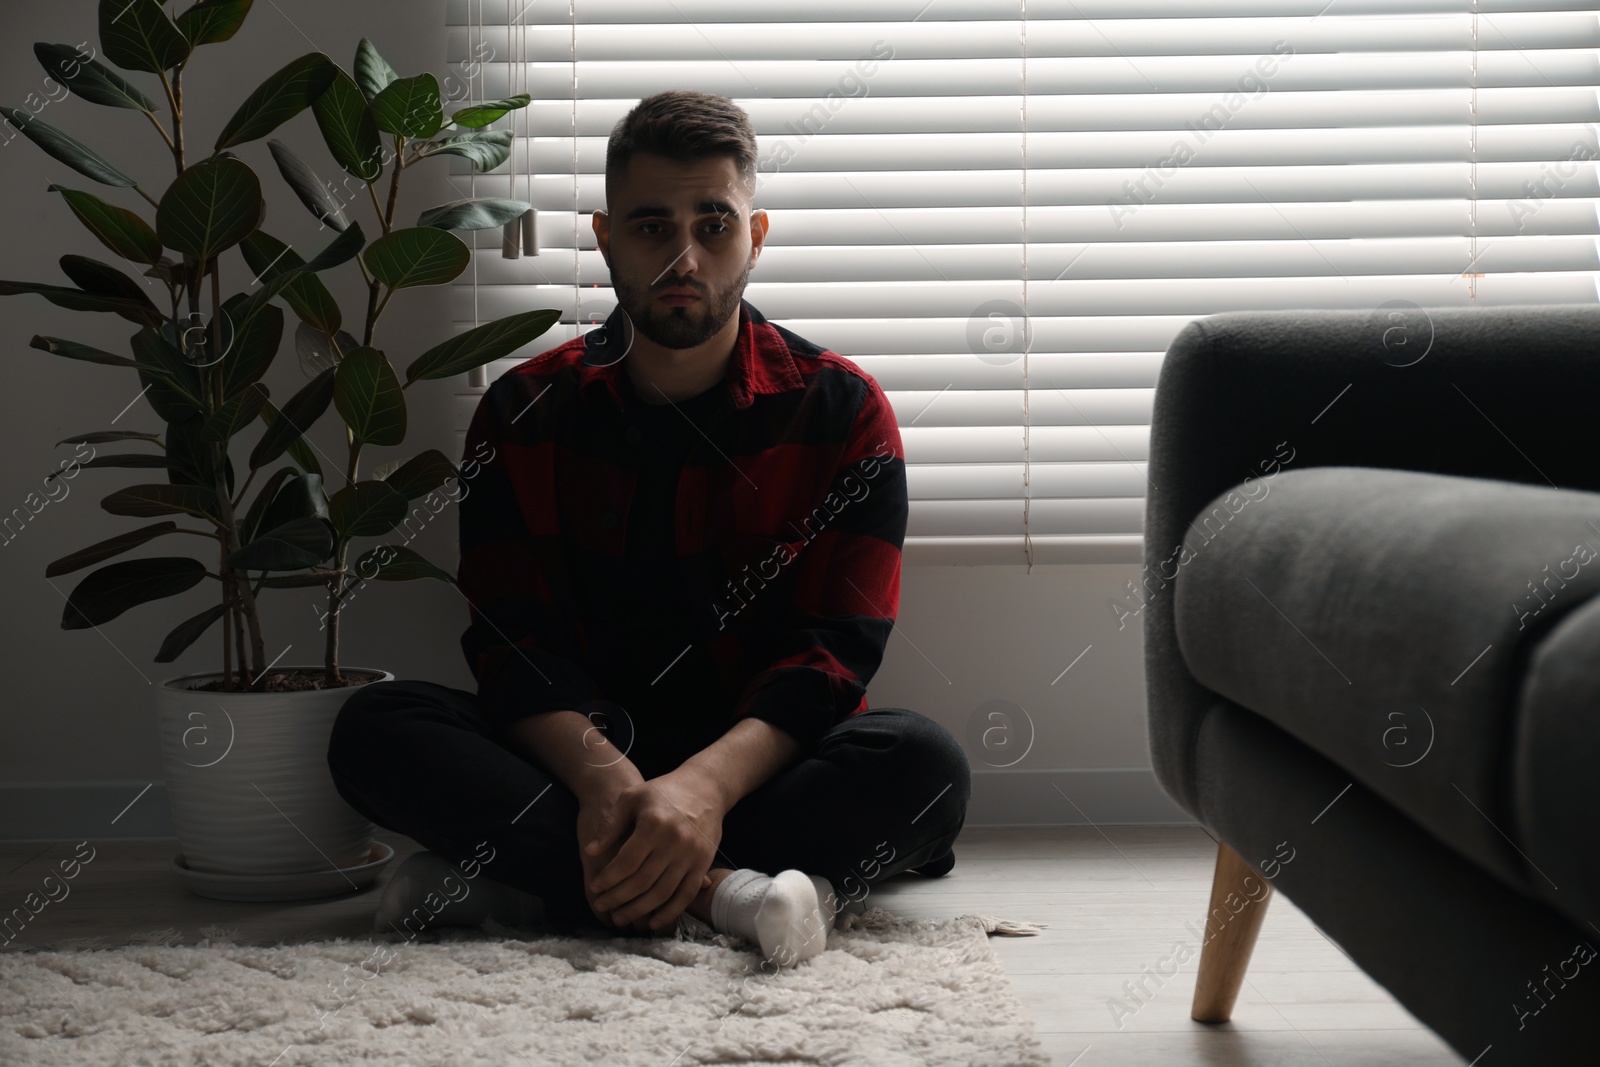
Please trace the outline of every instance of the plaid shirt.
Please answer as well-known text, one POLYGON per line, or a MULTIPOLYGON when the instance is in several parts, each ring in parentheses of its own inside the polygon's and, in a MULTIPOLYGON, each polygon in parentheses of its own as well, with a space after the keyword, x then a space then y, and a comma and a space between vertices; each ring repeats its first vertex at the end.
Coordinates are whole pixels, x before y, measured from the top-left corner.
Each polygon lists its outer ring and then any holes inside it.
POLYGON ((639 595, 676 605, 682 629, 666 637, 694 655, 669 668, 704 693, 712 740, 745 716, 770 721, 809 748, 838 721, 867 709, 865 687, 878 668, 898 610, 901 558, 908 508, 904 455, 895 414, 875 380, 851 361, 772 323, 741 298, 737 342, 723 380, 706 393, 659 409, 685 426, 675 499, 660 498, 660 526, 676 535, 646 555, 641 496, 652 445, 639 428, 644 416, 622 363, 628 331, 620 306, 602 326, 520 364, 494 381, 480 400, 466 437, 459 521, 459 587, 469 602, 471 624, 460 639, 486 713, 501 729, 531 714, 619 699, 618 668, 634 650, 618 638, 639 595), (659 575, 655 588, 639 591, 637 575, 659 575))

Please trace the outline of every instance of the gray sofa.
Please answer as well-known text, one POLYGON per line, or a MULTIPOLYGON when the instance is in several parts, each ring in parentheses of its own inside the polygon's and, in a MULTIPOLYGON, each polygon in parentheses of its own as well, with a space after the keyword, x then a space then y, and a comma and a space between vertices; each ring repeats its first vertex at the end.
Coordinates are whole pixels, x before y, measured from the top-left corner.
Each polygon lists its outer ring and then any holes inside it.
POLYGON ((1398 301, 1372 312, 1227 313, 1193 321, 1173 341, 1160 374, 1153 417, 1143 579, 1134 599, 1144 627, 1150 743, 1157 780, 1221 843, 1193 1014, 1204 1022, 1227 1020, 1273 887, 1287 894, 1354 961, 1464 1057, 1478 1065, 1600 1063, 1600 603, 1600 305, 1424 309, 1398 301))

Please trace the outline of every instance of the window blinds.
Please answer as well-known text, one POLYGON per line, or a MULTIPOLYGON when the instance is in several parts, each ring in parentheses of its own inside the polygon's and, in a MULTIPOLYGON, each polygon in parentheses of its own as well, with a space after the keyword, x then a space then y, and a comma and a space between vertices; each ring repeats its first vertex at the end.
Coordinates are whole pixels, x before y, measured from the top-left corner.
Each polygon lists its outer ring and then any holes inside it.
POLYGON ((1590 0, 675 0, 447 0, 450 60, 476 70, 472 100, 530 91, 534 106, 495 125, 516 133, 514 160, 487 176, 452 163, 460 195, 521 197, 537 205, 539 254, 504 259, 496 231, 478 231, 474 268, 456 284, 457 328, 533 307, 561 308, 562 322, 514 358, 486 367, 458 398, 458 441, 488 379, 603 320, 615 304, 589 219, 604 203, 604 149, 611 126, 641 97, 672 87, 725 93, 750 113, 762 150, 756 205, 771 214, 766 248, 745 294, 769 318, 851 358, 878 380, 897 412, 909 463, 908 563, 1101 562, 1139 559, 1151 399, 1165 348, 1192 318, 1232 309, 1373 308, 1397 298, 1425 306, 1581 302, 1599 299, 1600 16, 1590 0))

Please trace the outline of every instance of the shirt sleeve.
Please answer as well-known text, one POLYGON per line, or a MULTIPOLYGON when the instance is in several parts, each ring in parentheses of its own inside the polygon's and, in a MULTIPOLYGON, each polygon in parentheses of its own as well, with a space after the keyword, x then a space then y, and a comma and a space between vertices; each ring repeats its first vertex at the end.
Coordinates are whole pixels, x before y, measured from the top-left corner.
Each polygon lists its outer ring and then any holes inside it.
POLYGON ((878 669, 898 611, 902 550, 909 512, 903 447, 893 409, 875 381, 867 375, 864 400, 854 420, 829 489, 811 513, 821 528, 783 566, 797 568, 787 620, 772 645, 777 655, 751 678, 736 702, 731 723, 749 716, 769 722, 793 736, 809 751, 833 725, 866 707, 866 686, 878 669))
POLYGON ((560 556, 561 542, 553 483, 553 440, 541 439, 538 419, 523 417, 515 440, 507 441, 502 428, 507 403, 526 412, 528 405, 500 379, 482 396, 467 433, 462 466, 462 494, 459 505, 459 564, 456 584, 468 602, 470 624, 461 637, 461 647, 478 685, 478 697, 488 717, 503 729, 515 721, 539 712, 563 709, 579 710, 600 692, 584 665, 560 556))

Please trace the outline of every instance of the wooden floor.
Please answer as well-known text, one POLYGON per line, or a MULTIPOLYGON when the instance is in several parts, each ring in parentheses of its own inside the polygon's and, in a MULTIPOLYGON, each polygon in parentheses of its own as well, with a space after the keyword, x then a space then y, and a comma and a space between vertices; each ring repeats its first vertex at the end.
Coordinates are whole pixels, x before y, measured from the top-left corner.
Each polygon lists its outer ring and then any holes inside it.
MULTIPOLYGON (((1232 1024, 1205 1027, 1187 1018, 1195 965, 1192 960, 1140 1000, 1131 999, 1123 984, 1154 970, 1179 941, 1194 947, 1206 905, 1216 845, 1197 827, 1109 826, 1011 829, 969 828, 957 842, 955 870, 939 880, 903 875, 873 887, 866 901, 911 918, 944 918, 968 912, 1050 924, 1040 936, 989 939, 1055 1065, 1081 1067, 1162 1064, 1382 1067, 1389 1065, 1458 1065, 1464 1062, 1360 971, 1281 894, 1273 898, 1232 1024)), ((178 847, 174 840, 95 841, 96 858, 82 869, 67 899, 47 905, 5 950, 46 945, 61 938, 105 935, 119 945, 131 934, 171 926, 191 945, 211 923, 238 929, 240 939, 270 944, 288 935, 366 936, 386 877, 418 846, 407 837, 379 832, 398 852, 374 886, 359 894, 313 902, 243 905, 191 895, 167 865, 178 847)), ((8 912, 74 851, 74 842, 0 843, 0 901, 8 912)))

